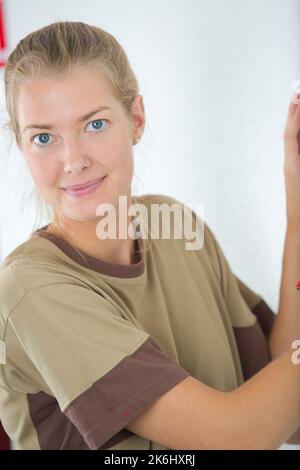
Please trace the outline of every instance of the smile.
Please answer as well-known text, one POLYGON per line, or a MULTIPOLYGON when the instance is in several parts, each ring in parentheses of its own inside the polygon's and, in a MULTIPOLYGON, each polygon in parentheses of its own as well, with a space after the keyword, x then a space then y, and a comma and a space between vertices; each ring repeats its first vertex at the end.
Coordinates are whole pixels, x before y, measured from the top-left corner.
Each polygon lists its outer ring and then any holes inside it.
POLYGON ((87 187, 80 189, 69 189, 67 188, 63 190, 68 194, 73 197, 79 197, 87 195, 92 193, 98 189, 103 183, 106 177, 106 175, 102 180, 87 187))

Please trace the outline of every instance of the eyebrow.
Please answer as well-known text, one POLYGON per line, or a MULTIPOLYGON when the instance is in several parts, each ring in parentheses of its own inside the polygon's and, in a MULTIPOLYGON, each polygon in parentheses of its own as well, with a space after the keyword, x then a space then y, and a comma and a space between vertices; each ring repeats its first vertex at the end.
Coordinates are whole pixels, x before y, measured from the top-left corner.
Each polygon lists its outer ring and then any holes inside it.
MULTIPOLYGON (((107 106, 102 106, 98 108, 80 117, 79 116, 78 122, 82 122, 88 119, 92 116, 98 112, 105 110, 109 110, 113 109, 107 106)), ((23 134, 26 130, 35 128, 40 129, 52 129, 54 126, 51 124, 30 124, 26 126, 25 126, 23 130, 23 134)))

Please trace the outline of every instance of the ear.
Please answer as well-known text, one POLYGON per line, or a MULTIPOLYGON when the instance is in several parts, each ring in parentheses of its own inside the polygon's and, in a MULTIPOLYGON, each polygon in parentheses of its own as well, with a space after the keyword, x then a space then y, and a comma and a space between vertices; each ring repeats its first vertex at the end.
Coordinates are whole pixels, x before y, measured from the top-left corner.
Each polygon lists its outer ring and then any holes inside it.
POLYGON ((132 106, 132 110, 134 125, 134 132, 135 136, 139 136, 140 139, 142 135, 144 130, 145 124, 145 112, 144 107, 143 96, 141 95, 137 95, 133 101, 132 106))

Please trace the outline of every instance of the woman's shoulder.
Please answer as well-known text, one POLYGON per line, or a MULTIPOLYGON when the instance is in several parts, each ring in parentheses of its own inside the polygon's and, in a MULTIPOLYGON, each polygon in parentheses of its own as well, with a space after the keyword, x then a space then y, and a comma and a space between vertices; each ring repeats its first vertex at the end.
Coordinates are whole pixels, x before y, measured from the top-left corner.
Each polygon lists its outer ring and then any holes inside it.
POLYGON ((34 236, 21 243, 10 252, 0 263, 0 295, 1 303, 4 298, 13 298, 17 301, 30 290, 37 287, 42 286, 51 282, 57 282, 58 277, 62 277, 66 270, 62 270, 62 265, 64 261, 60 258, 63 256, 55 246, 45 238, 34 236))
POLYGON ((33 263, 40 263, 47 260, 54 258, 55 252, 53 251, 52 244, 47 243, 43 238, 35 235, 36 236, 31 236, 26 240, 15 247, 12 251, 8 253, 5 257, 0 263, 0 272, 5 271, 8 267, 13 269, 17 266, 22 266, 27 267, 33 263))

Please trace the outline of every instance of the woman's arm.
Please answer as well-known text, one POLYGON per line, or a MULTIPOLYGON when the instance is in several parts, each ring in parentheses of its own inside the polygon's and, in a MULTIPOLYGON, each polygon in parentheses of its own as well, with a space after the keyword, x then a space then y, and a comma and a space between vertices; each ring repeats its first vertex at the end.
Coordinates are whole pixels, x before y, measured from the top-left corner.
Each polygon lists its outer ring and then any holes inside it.
POLYGON ((300 339, 300 293, 296 288, 297 281, 300 280, 300 225, 298 231, 288 227, 286 233, 284 251, 282 274, 280 293, 280 301, 278 314, 275 320, 274 325, 269 338, 269 347, 272 358, 278 357, 288 346, 292 345, 293 341, 300 339))
POLYGON ((238 388, 227 393, 221 392, 209 387, 192 377, 186 378, 158 399, 127 425, 127 429, 145 438, 172 449, 278 449, 296 429, 300 419, 300 365, 294 364, 292 358, 293 351, 290 347, 286 352, 270 363, 238 388))
POLYGON ((284 250, 280 296, 279 311, 269 339, 270 350, 273 358, 275 358, 290 346, 294 340, 300 339, 300 293, 296 289, 296 285, 300 278, 300 166, 299 143, 300 115, 300 105, 296 95, 294 95, 289 107, 285 130, 284 131, 284 151, 285 155, 284 166, 284 171, 286 192, 287 226, 284 250))
MULTIPOLYGON (((280 294, 279 311, 269 338, 269 348, 273 359, 277 357, 296 340, 300 338, 300 292, 296 290, 296 285, 300 278, 300 167, 299 144, 300 114, 300 106, 295 95, 290 103, 284 135, 284 146, 285 154, 284 169, 286 193, 287 221, 287 225, 284 248, 280 294)), ((300 443, 300 428, 289 438, 288 443, 296 444, 300 443)))

